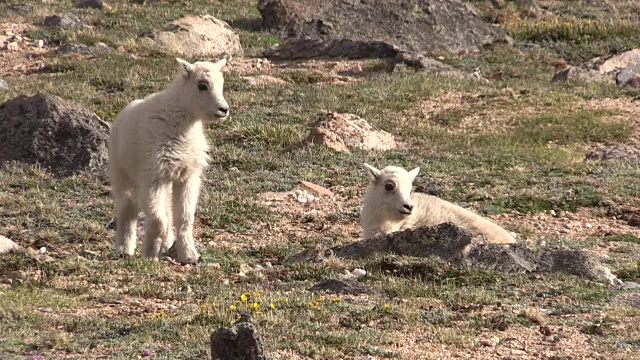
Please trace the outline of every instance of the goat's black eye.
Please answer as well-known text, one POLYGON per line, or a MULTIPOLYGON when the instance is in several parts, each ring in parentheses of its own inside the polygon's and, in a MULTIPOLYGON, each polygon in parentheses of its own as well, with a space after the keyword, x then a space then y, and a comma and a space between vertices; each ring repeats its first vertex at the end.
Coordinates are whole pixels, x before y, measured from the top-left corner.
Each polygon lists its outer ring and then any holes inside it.
POLYGON ((206 91, 210 88, 209 87, 208 83, 204 82, 199 82, 198 85, 198 89, 201 91, 206 91))
POLYGON ((388 184, 385 184, 385 189, 388 191, 390 191, 394 190, 395 187, 394 184, 390 183, 386 183, 388 184))

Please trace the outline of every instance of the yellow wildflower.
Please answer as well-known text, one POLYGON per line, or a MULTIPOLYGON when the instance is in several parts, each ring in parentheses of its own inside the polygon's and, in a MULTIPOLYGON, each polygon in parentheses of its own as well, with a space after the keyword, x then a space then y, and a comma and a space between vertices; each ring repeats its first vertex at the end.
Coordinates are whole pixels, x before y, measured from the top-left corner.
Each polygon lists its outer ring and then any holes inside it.
POLYGON ((235 311, 237 310, 237 307, 236 306, 232 304, 232 305, 229 306, 230 310, 235 311))
POLYGON ((250 295, 249 293, 245 293, 243 294, 242 294, 240 298, 244 302, 248 301, 250 295))
POLYGON ((271 309, 276 309, 276 305, 273 303, 270 304, 271 309))
POLYGON ((385 310, 386 309, 390 309, 391 307, 391 305, 387 303, 387 304, 384 305, 385 310))
POLYGON ((260 307, 260 303, 259 302, 255 302, 253 305, 253 309, 254 307, 257 311, 260 307))

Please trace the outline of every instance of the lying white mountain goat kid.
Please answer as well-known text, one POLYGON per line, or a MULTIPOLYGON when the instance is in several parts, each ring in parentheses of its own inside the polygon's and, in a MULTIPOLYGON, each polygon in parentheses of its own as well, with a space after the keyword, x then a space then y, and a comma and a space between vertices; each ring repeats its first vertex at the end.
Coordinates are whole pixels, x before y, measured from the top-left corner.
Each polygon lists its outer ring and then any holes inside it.
POLYGON ((195 263, 200 257, 195 247, 192 233, 202 174, 207 165, 208 157, 207 153, 208 145, 204 132, 204 124, 226 118, 229 114, 229 107, 223 96, 223 75, 221 71, 226 63, 226 58, 216 62, 196 62, 192 64, 177 58, 179 73, 170 86, 141 100, 134 100, 119 113, 111 129, 109 141, 109 173, 116 214, 115 254, 133 255, 136 247, 136 221, 140 208, 146 214, 143 256, 156 260, 174 243, 174 226, 177 231, 176 248, 176 260, 181 263, 195 263))
POLYGON ((361 221, 365 238, 369 238, 379 234, 385 234, 417 227, 434 225, 446 222, 450 222, 469 231, 483 234, 489 242, 506 244, 516 242, 515 238, 507 231, 491 221, 452 203, 430 195, 412 192, 412 184, 419 171, 419 167, 408 172, 403 168, 392 166, 379 170, 368 164, 364 164, 370 178, 369 188, 365 196, 362 212, 361 221))

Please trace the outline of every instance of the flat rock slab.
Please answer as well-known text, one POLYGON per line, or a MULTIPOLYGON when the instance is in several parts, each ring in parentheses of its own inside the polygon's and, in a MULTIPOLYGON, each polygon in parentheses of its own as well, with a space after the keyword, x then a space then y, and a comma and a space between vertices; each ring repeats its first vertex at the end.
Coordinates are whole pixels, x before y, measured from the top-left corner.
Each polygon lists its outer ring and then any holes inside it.
POLYGON ((225 55, 237 57, 242 57, 244 53, 240 43, 239 37, 226 22, 209 15, 201 16, 188 16, 177 20, 168 24, 160 31, 151 32, 144 35, 155 41, 163 50, 181 56, 195 58, 204 58, 225 55))
POLYGON ((416 0, 328 0, 324 1, 310 0, 259 0, 258 6, 265 27, 275 29, 285 41, 280 45, 264 52, 267 57, 286 59, 297 59, 322 57, 369 58, 384 58, 393 57, 400 51, 422 53, 474 51, 495 43, 511 43, 512 39, 500 29, 481 20, 471 6, 459 0, 420 1, 416 0))
POLYGON ((108 157, 107 144, 110 126, 99 118, 95 113, 81 106, 66 101, 59 97, 41 93, 30 96, 22 95, 0 104, 0 165, 6 161, 16 161, 28 164, 38 164, 58 176, 68 176, 85 172, 102 175, 106 174, 106 165, 108 157))
POLYGON ((443 223, 435 226, 430 226, 383 235, 326 250, 318 247, 306 250, 285 260, 286 264, 301 262, 314 262, 323 261, 326 257, 333 256, 340 258, 363 258, 378 254, 392 254, 416 257, 438 257, 457 266, 461 266, 508 273, 541 272, 563 272, 596 281, 600 281, 619 286, 620 281, 594 257, 585 251, 553 248, 531 249, 522 244, 510 244, 506 245, 489 243, 480 235, 475 235, 451 223, 443 223))

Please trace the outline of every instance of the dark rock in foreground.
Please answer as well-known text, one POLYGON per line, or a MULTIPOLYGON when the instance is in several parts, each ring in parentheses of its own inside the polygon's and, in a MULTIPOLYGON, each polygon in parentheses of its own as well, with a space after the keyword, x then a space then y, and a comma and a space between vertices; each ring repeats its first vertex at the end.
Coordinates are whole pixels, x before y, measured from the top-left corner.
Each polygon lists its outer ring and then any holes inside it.
POLYGON ((436 256, 454 265, 508 273, 541 272, 561 272, 596 281, 600 281, 616 285, 621 284, 619 280, 593 256, 584 251, 578 250, 547 248, 532 250, 521 244, 510 244, 506 245, 489 243, 480 235, 476 236, 470 232, 460 228, 450 222, 437 225, 419 228, 376 237, 325 250, 318 248, 306 250, 287 259, 284 263, 311 262, 318 262, 329 256, 341 258, 361 258, 384 253, 416 257, 427 257, 436 256))
POLYGON ((30 164, 37 164, 59 176, 68 176, 85 172, 105 175, 108 156, 107 144, 110 126, 91 111, 80 106, 66 101, 59 97, 39 93, 33 96, 19 96, 0 104, 0 165, 6 161, 14 161, 30 164))
POLYGON ((212 333, 210 339, 212 360, 267 360, 263 353, 263 343, 257 326, 249 315, 243 314, 240 319, 230 327, 220 328, 212 333))

